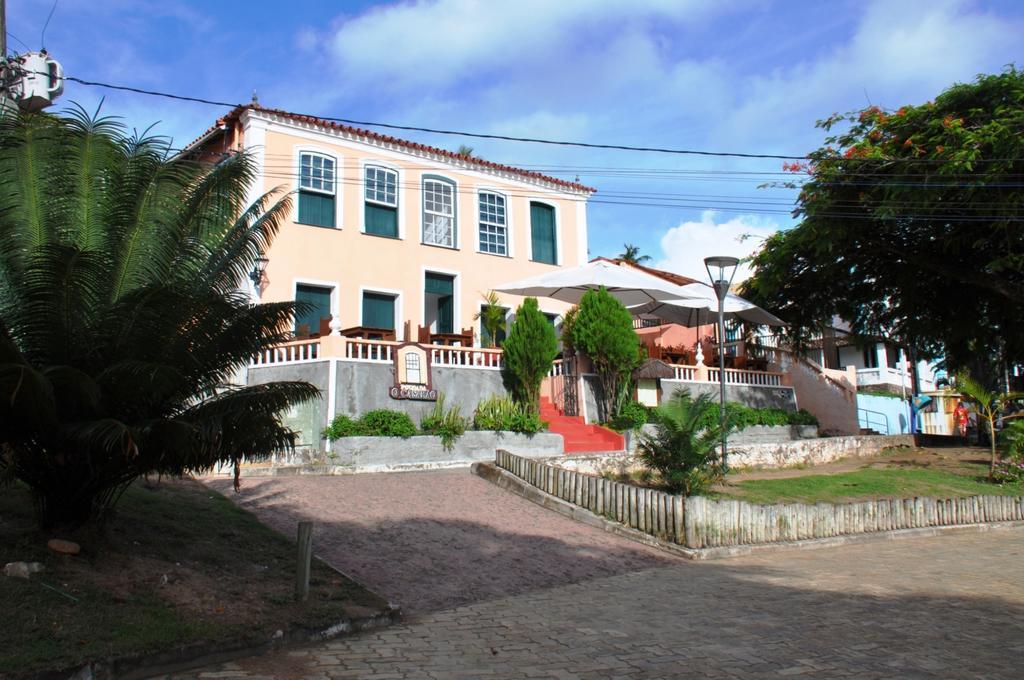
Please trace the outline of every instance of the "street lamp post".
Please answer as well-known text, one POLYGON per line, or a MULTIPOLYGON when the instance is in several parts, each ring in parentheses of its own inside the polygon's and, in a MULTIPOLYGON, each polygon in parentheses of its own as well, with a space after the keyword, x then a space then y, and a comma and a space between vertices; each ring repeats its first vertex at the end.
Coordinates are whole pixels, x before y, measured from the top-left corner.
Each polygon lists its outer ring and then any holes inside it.
POLYGON ((718 300, 719 371, 720 393, 721 439, 721 454, 723 467, 727 469, 727 443, 725 397, 725 360, 724 355, 725 345, 724 304, 739 262, 738 258, 727 256, 713 256, 703 259, 718 300))

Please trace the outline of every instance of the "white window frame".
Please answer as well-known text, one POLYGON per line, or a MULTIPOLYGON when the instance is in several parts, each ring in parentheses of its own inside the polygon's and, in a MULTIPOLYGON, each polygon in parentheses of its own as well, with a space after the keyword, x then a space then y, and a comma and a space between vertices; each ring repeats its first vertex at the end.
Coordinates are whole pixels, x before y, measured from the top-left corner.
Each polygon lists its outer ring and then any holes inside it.
POLYGON ((461 315, 462 311, 461 280, 462 275, 460 271, 425 265, 421 267, 421 273, 418 296, 420 301, 419 308, 419 323, 421 327, 426 325, 425 300, 426 274, 431 273, 440 274, 453 277, 453 329, 456 333, 462 330, 462 320, 461 315))
POLYGON ((421 198, 420 202, 421 216, 421 243, 425 245, 458 250, 460 241, 458 230, 458 208, 459 186, 456 180, 443 175, 432 173, 425 173, 420 182, 420 190, 421 198), (429 181, 446 186, 451 190, 452 206, 452 213, 450 217, 452 224, 451 229, 452 243, 448 245, 440 243, 426 241, 427 219, 427 214, 442 215, 438 213, 428 213, 426 205, 427 192, 426 185, 429 181))
MULTIPOLYGON (((296 171, 295 186, 296 200, 293 201, 293 210, 292 222, 305 226, 319 226, 317 225, 305 225, 299 221, 299 191, 306 191, 333 196, 335 204, 335 229, 342 229, 342 216, 343 192, 338 189, 343 181, 343 159, 337 149, 329 149, 325 147, 310 145, 296 145, 293 152, 296 171), (328 158, 334 162, 334 192, 331 193, 311 188, 305 188, 301 186, 302 176, 302 156, 307 154, 316 155, 328 158)), ((320 228, 329 229, 329 227, 317 227, 320 228)))
POLYGON ((339 298, 340 285, 338 281, 332 281, 300 277, 292 279, 292 302, 296 299, 298 285, 305 285, 331 289, 330 302, 332 321, 336 320, 340 323, 341 319, 340 310, 340 296, 339 298))
POLYGON ((538 197, 529 197, 527 200, 527 218, 531 220, 531 223, 527 232, 529 245, 529 257, 530 261, 549 266, 562 266, 564 262, 564 250, 562 240, 562 217, 559 203, 554 201, 538 197), (555 230, 556 260, 554 264, 543 263, 533 260, 532 229, 532 217, 530 213, 529 203, 538 203, 553 208, 555 220, 555 230))
POLYGON ((394 310, 395 317, 394 321, 396 337, 396 341, 404 341, 404 316, 403 291, 379 286, 370 286, 359 285, 359 325, 364 327, 363 310, 363 298, 365 293, 384 295, 388 295, 395 298, 395 303, 394 310))
MULTIPOLYGON (((405 172, 402 167, 376 158, 364 158, 360 160, 359 191, 360 198, 358 219, 360 232, 366 234, 365 214, 364 205, 366 201, 366 167, 375 167, 394 172, 397 178, 396 183, 397 217, 398 223, 397 238, 403 241, 406 237, 405 218, 407 199, 407 195, 403 188, 403 184, 405 177, 405 172)), ((377 205, 386 205, 381 203, 377 205)))
MULTIPOLYGON (((508 196, 505 192, 487 187, 482 187, 477 190, 476 213, 476 249, 479 253, 501 257, 512 258, 513 256, 510 201, 508 196), (482 198, 485 194, 493 195, 501 198, 504 202, 505 253, 496 253, 482 250, 481 227, 484 223, 481 218, 482 198)), ((488 222, 489 226, 496 226, 488 222)))

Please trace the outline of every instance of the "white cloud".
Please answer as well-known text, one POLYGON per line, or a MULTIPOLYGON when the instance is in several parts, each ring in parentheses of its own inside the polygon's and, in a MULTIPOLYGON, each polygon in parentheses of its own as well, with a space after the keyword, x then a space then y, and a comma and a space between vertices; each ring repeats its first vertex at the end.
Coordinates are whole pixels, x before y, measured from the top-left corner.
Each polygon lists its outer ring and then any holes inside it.
MULTIPOLYGON (((721 222, 715 211, 702 212, 701 221, 688 221, 668 230, 661 239, 661 248, 665 256, 654 265, 658 268, 668 270, 702 281, 707 278, 703 258, 714 255, 729 255, 743 259, 751 256, 759 249, 765 238, 778 231, 780 225, 773 220, 751 215, 740 215, 721 222)), ((751 272, 749 265, 741 264, 734 278, 737 283, 749 277, 751 272)))
POLYGON ((380 7, 343 22, 330 39, 330 47, 345 77, 361 81, 401 88, 410 87, 426 88, 425 94, 491 70, 507 73, 510 63, 542 64, 551 72, 570 67, 578 52, 602 52, 602 44, 593 44, 591 30, 598 26, 624 29, 631 24, 662 20, 693 21, 715 6, 710 0, 637 0, 633 2, 582 0, 520 0, 516 2, 485 2, 478 0, 422 0, 380 7))

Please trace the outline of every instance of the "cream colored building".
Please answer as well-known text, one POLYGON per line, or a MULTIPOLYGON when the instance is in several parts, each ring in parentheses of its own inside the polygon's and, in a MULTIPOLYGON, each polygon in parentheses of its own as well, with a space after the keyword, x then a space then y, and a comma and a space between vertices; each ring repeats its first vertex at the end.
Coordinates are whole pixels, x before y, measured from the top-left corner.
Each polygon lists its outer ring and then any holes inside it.
MULTIPOLYGON (((266 301, 305 299, 315 310, 296 320, 297 336, 316 336, 358 327, 393 329, 396 341, 422 339, 422 333, 455 334, 473 328, 473 345, 481 346, 481 326, 474 318, 491 286, 563 267, 574 267, 587 261, 587 201, 594 190, 572 182, 324 120, 252 105, 234 109, 189 147, 198 155, 247 150, 255 157, 260 177, 252 195, 277 189, 293 194, 292 217, 280 231, 266 256, 268 263, 254 296, 266 301)), ((540 307, 555 321, 567 306, 542 298, 540 307)), ((515 296, 502 296, 510 315, 521 300, 515 296)))

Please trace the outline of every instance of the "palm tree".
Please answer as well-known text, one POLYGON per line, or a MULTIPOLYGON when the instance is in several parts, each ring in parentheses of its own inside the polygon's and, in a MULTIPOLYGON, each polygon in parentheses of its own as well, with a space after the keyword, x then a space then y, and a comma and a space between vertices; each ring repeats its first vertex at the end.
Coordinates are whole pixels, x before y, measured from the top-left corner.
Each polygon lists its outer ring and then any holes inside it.
POLYGON ((487 347, 497 347, 499 331, 505 327, 506 319, 506 309, 501 306, 501 302, 497 292, 490 291, 486 294, 481 294, 484 300, 481 310, 474 315, 474 320, 480 321, 488 335, 483 339, 487 347))
POLYGON ((995 426, 1004 408, 1008 403, 1024 398, 1024 394, 1018 393, 999 393, 988 390, 980 383, 972 379, 966 374, 959 374, 956 381, 956 388, 965 400, 973 404, 978 411, 979 427, 983 421, 988 430, 991 455, 988 480, 993 482, 997 460, 997 450, 995 430, 995 426))
MULTIPOLYGON (((718 405, 709 394, 701 394, 694 398, 685 390, 677 390, 669 401, 653 411, 655 430, 652 434, 642 433, 639 438, 638 457, 647 467, 658 472, 662 482, 669 491, 689 496, 702 494, 725 476, 727 467, 720 454, 723 426, 718 405)), ((735 427, 727 421, 724 426, 727 433, 735 427)))
POLYGON ((632 244, 624 244, 624 252, 619 255, 617 259, 630 264, 640 264, 652 260, 649 255, 639 255, 640 247, 632 244))
POLYGON ((319 396, 318 390, 303 381, 241 386, 231 383, 253 354, 287 339, 295 303, 252 304, 238 288, 289 212, 289 198, 272 201, 272 191, 246 206, 248 189, 257 178, 251 158, 238 153, 209 168, 169 153, 168 144, 159 138, 126 134, 117 122, 77 110, 64 119, 44 114, 0 119, 0 476, 19 480, 33 492, 43 526, 76 526, 102 517, 134 480, 147 473, 178 474, 208 470, 219 464, 236 465, 244 458, 260 458, 293 446, 296 434, 282 425, 278 414, 287 407, 319 396))

